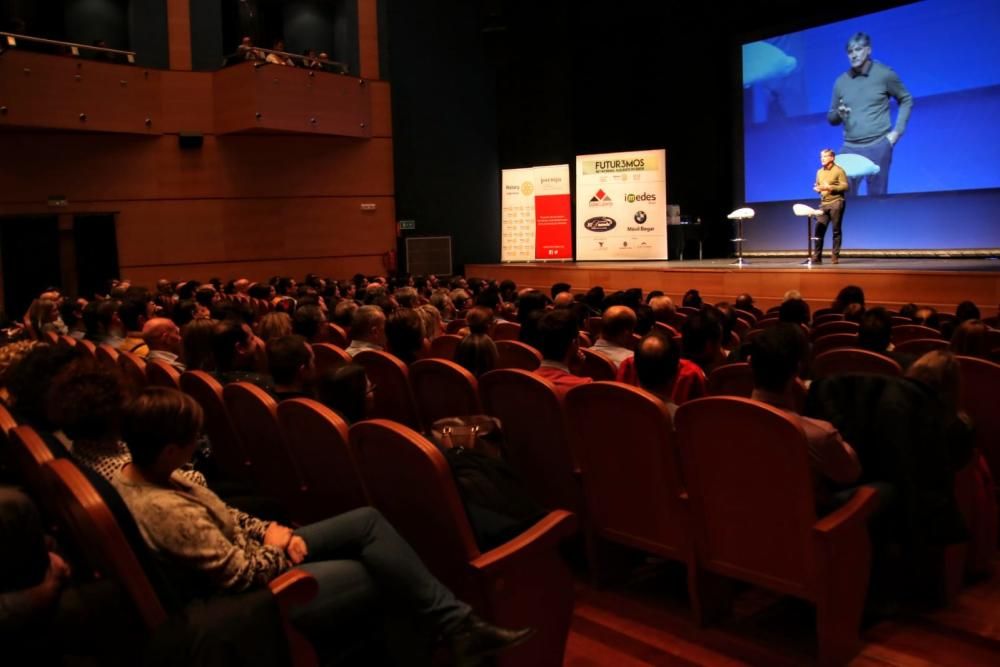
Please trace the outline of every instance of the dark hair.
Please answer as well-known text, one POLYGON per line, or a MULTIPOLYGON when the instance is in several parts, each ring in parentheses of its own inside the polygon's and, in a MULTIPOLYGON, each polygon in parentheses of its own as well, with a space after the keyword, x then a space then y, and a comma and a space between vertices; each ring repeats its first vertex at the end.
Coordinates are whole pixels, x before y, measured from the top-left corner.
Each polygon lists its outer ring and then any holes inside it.
POLYGON ((322 373, 317 380, 317 396, 320 402, 336 412, 348 423, 352 424, 365 418, 365 406, 368 381, 363 367, 358 364, 352 363, 322 373))
POLYGON ((865 312, 861 320, 858 335, 858 347, 875 352, 885 352, 891 341, 891 317, 884 308, 876 307, 865 312))
POLYGON ((207 319, 192 320, 182 327, 182 356, 187 370, 213 370, 215 366, 213 347, 214 330, 217 322, 207 319))
POLYGON ((423 346, 424 337, 422 320, 414 310, 401 308, 387 318, 385 329, 387 343, 391 353, 406 364, 412 363, 417 357, 423 346))
POLYGON ((487 308, 491 310, 495 310, 501 305, 502 301, 499 291, 493 288, 489 288, 484 290, 477 296, 475 301, 476 305, 487 308))
POLYGON ((271 339, 266 346, 269 371, 276 384, 286 385, 294 382, 300 368, 309 364, 312 357, 305 338, 300 335, 289 335, 271 339))
POLYGON ((865 296, 862 288, 854 285, 848 285, 841 289, 832 305, 832 311, 842 313, 850 303, 857 303, 864 307, 865 303, 865 296))
POLYGON ((860 323, 865 313, 865 309, 863 305, 858 303, 849 303, 843 310, 844 320, 847 321, 860 323))
POLYGON ((193 300, 189 299, 178 302, 171 314, 172 321, 180 327, 183 327, 194 319, 199 305, 193 300))
POLYGON ((755 387, 774 392, 782 392, 789 381, 796 376, 808 350, 808 341, 800 326, 789 323, 780 323, 764 330, 754 338, 751 348, 751 357, 750 361, 755 387))
POLYGON ((753 312, 753 305, 754 303, 752 295, 748 293, 742 293, 735 299, 735 308, 749 312, 753 312))
POLYGON ((195 301, 204 306, 211 309, 215 300, 217 293, 214 287, 209 284, 205 284, 198 287, 194 294, 195 301))
POLYGON ((495 344, 489 336, 482 334, 469 334, 456 347, 454 361, 464 368, 468 370, 477 378, 495 368, 498 360, 498 352, 495 344))
POLYGON ((48 393, 47 403, 49 419, 53 427, 60 429, 72 440, 94 440, 117 436, 120 425, 122 408, 126 399, 126 393, 119 374, 92 359, 82 357, 64 368, 54 380, 48 393))
POLYGON ((698 290, 696 289, 689 289, 684 295, 682 301, 682 306, 687 307, 700 308, 702 304, 702 299, 698 290))
POLYGON ((531 312, 544 310, 549 300, 541 292, 534 290, 529 291, 529 292, 522 294, 518 301, 518 309, 517 318, 522 324, 527 320, 528 316, 531 312))
POLYGON ((310 341, 316 340, 320 334, 327 320, 321 308, 317 305, 305 305, 299 307, 295 312, 293 319, 293 332, 304 337, 310 341))
POLYGON ((957 355, 982 357, 987 358, 991 352, 989 348, 988 325, 977 319, 963 321, 955 330, 951 338, 950 347, 953 353, 957 355))
POLYGON ((465 319, 471 333, 484 335, 488 333, 490 326, 494 320, 494 311, 483 306, 475 306, 466 313, 465 319))
POLYGON ((970 320, 979 320, 981 316, 980 310, 975 304, 974 302, 966 300, 958 304, 955 314, 957 322, 960 323, 970 320))
POLYGON ((235 370, 236 352, 237 345, 246 346, 250 341, 250 335, 244 328, 244 323, 233 320, 226 320, 215 325, 212 334, 212 351, 217 371, 230 371, 235 370))
POLYGON ((802 299, 796 298, 792 298, 784 301, 779 308, 779 321, 800 324, 807 324, 810 320, 810 309, 808 303, 802 299))
POLYGON ((651 391, 657 391, 669 389, 675 380, 678 372, 680 356, 680 350, 678 345, 670 336, 658 331, 653 331, 641 340, 635 352, 635 369, 640 386, 651 391))
POLYGON ((72 349, 44 344, 39 344, 29 351, 25 356, 10 367, 5 374, 5 384, 13 400, 14 413, 18 422, 28 424, 39 430, 50 430, 49 425, 46 398, 53 380, 61 371, 75 359, 76 355, 72 349))
POLYGON ((917 311, 917 306, 913 303, 909 303, 899 308, 899 316, 913 320, 914 317, 917 311))
POLYGON ((556 282, 551 286, 550 293, 552 298, 554 299, 556 295, 563 292, 567 292, 571 291, 571 284, 564 282, 556 282))
POLYGON ((188 445, 200 434, 204 419, 202 409, 194 399, 175 389, 160 387, 149 387, 123 409, 122 434, 129 450, 134 464, 140 468, 145 468, 154 464, 164 449, 170 444, 188 445))
POLYGON ((577 340, 579 334, 575 318, 569 310, 561 309, 547 312, 542 316, 538 324, 537 329, 540 342, 540 349, 544 359, 561 362, 565 360, 573 342, 577 340))
POLYGON ((133 332, 140 331, 143 323, 139 320, 145 320, 147 313, 147 305, 151 299, 126 299, 120 306, 117 312, 122 323, 128 332, 133 332))
POLYGON ((683 356, 694 361, 699 361, 704 354, 708 345, 712 343, 722 344, 722 327, 718 316, 713 309, 704 309, 697 313, 691 314, 685 319, 681 327, 683 356))

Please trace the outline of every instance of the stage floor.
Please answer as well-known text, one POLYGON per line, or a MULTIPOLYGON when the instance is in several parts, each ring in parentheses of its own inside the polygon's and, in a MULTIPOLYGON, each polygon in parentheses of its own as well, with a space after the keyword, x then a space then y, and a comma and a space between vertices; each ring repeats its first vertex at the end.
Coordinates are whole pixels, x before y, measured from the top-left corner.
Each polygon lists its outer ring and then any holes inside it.
POLYGON ((836 266, 826 260, 822 265, 802 266, 802 258, 769 258, 752 258, 744 267, 733 265, 731 258, 699 260, 628 262, 551 262, 467 265, 466 275, 500 280, 512 279, 521 287, 533 287, 547 292, 555 282, 569 282, 577 292, 598 284, 608 291, 638 287, 646 291, 658 289, 675 298, 693 287, 709 302, 731 301, 741 292, 750 292, 762 308, 778 304, 787 290, 798 290, 815 307, 826 306, 844 285, 853 284, 864 288, 869 304, 896 307, 911 302, 950 311, 962 300, 971 300, 980 306, 984 317, 994 315, 1000 300, 1000 259, 936 259, 932 258, 898 259, 844 258, 836 266))

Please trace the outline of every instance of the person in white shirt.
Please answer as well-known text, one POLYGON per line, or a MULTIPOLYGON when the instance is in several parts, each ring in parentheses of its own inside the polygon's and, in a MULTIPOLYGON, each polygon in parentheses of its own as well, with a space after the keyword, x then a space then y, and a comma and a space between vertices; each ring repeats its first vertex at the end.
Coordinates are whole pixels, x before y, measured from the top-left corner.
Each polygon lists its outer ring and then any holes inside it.
POLYGON ((352 341, 345 351, 352 357, 364 349, 383 350, 385 346, 385 326, 386 318, 382 309, 376 306, 361 306, 354 314, 350 330, 352 341))
POLYGON ((612 361, 617 369, 624 360, 633 356, 633 351, 628 346, 633 334, 637 321, 636 313, 629 307, 620 305, 609 308, 604 312, 600 337, 594 344, 591 349, 604 355, 612 361))

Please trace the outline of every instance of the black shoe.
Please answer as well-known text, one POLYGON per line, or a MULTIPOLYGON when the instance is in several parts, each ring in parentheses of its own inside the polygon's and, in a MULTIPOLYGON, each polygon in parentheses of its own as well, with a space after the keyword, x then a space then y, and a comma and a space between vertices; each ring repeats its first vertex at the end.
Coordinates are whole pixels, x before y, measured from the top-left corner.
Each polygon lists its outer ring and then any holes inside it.
POLYGON ((448 637, 455 665, 459 667, 469 667, 479 664, 480 658, 492 655, 521 644, 536 632, 533 628, 511 630, 492 625, 474 614, 470 614, 448 637))
POLYGON ((832 264, 838 264, 839 262, 839 256, 835 255, 833 256, 832 257, 832 264))

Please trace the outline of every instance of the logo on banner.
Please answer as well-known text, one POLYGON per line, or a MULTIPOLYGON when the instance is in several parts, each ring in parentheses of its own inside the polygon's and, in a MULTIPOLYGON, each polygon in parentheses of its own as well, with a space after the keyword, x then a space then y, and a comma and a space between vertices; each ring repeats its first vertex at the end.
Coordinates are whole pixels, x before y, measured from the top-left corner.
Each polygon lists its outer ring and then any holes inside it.
POLYGON ((646 202, 655 202, 657 197, 655 193, 650 193, 644 192, 639 194, 631 193, 625 195, 625 200, 627 203, 646 202))
POLYGON ((640 225, 646 221, 647 217, 644 211, 637 211, 634 216, 635 223, 641 224, 640 225))
POLYGON ((522 195, 527 196, 531 195, 534 191, 534 187, 533 183, 529 181, 526 181, 521 184, 520 190, 522 195))
POLYGON ((595 160, 583 160, 583 175, 602 174, 620 174, 633 172, 656 171, 658 167, 658 163, 654 156, 648 156, 639 158, 623 159, 595 160))
POLYGON ((588 204, 591 207, 603 207, 612 206, 613 204, 612 200, 609 195, 602 190, 604 189, 599 189, 589 201, 588 204))
POLYGON ((606 232, 615 228, 617 224, 614 219, 606 216, 601 216, 588 219, 584 223, 584 227, 588 230, 594 232, 606 232))

